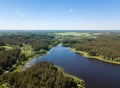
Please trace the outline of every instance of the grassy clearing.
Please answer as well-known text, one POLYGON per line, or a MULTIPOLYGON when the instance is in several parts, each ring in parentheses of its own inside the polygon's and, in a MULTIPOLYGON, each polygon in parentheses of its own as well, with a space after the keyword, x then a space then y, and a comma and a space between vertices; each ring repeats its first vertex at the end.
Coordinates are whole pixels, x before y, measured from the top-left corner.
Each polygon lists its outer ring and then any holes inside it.
POLYGON ((91 59, 96 59, 107 63, 116 64, 120 64, 120 62, 110 61, 112 60, 107 60, 99 56, 92 56, 87 53, 88 52, 80 51, 76 51, 76 49, 72 48, 71 50, 79 54, 83 55, 83 56, 88 58, 91 59))
POLYGON ((60 67, 55 65, 55 66, 58 70, 58 71, 62 72, 64 76, 70 77, 73 78, 74 82, 77 83, 78 88, 85 88, 85 84, 84 80, 80 79, 77 77, 70 74, 65 73, 63 69, 60 67))
POLYGON ((27 59, 20 62, 18 63, 20 64, 16 64, 18 65, 14 68, 13 72, 21 72, 22 69, 25 64, 35 58, 36 58, 44 55, 48 52, 41 54, 35 54, 29 55, 31 56, 27 58, 27 59))
POLYGON ((16 64, 18 65, 14 68, 13 72, 19 72, 23 69, 22 68, 25 64, 26 63, 37 57, 42 56, 40 54, 38 55, 39 54, 32 56, 28 58, 27 59, 20 62, 18 63, 20 64, 16 64))
POLYGON ((14 49, 10 46, 6 45, 4 46, 0 46, 6 49, 7 50, 9 50, 14 49))
POLYGON ((32 60, 32 59, 35 55, 35 51, 34 53, 32 46, 31 48, 31 45, 25 45, 21 47, 21 52, 24 53, 27 58, 27 59, 20 61, 17 65, 13 70, 13 72, 20 72, 22 68, 26 62, 32 60))
POLYGON ((31 45, 25 45, 21 47, 22 54, 23 53, 24 53, 26 57, 30 57, 35 55, 35 51, 34 53, 33 49, 31 45))
POLYGON ((7 85, 7 83, 0 83, 0 88, 8 88, 7 85))
POLYGON ((62 33, 56 33, 54 34, 65 36, 71 35, 76 36, 78 36, 83 37, 81 36, 88 37, 92 35, 89 33, 84 33, 72 32, 64 32, 62 33))

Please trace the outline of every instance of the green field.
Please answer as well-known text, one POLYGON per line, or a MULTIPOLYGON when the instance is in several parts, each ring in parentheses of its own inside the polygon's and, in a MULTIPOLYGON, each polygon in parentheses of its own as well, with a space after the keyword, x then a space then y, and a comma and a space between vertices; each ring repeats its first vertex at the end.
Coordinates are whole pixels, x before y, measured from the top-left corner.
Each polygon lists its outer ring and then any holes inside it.
POLYGON ((72 32, 63 32, 61 33, 53 33, 55 34, 65 36, 71 35, 74 36, 78 36, 83 37, 81 36, 88 37, 92 35, 89 33, 84 33, 72 32))

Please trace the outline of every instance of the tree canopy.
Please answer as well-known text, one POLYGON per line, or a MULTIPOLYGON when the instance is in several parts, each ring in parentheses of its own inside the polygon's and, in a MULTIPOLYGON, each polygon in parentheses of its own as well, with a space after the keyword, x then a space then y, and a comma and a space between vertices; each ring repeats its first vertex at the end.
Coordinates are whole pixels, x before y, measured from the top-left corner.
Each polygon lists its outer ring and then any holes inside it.
POLYGON ((1 79, 0 81, 4 82, 8 84, 8 87, 12 88, 83 88, 84 84, 81 80, 81 82, 79 82, 79 86, 81 85, 81 87, 76 86, 78 85, 77 84, 72 77, 64 75, 66 74, 62 72, 63 71, 58 70, 58 68, 54 66, 54 64, 53 63, 44 61, 45 62, 41 62, 34 66, 22 72, 13 73, 9 73, 5 74, 2 76, 1 75, 1 79))
POLYGON ((118 33, 110 33, 108 34, 104 33, 106 34, 101 34, 96 36, 96 38, 91 38, 87 37, 89 38, 78 39, 80 38, 76 39, 64 39, 62 43, 64 44, 62 45, 67 45, 73 48, 74 48, 79 51, 84 51, 89 53, 89 55, 94 56, 99 56, 103 57, 103 59, 109 60, 111 61, 120 62, 120 34, 118 33))

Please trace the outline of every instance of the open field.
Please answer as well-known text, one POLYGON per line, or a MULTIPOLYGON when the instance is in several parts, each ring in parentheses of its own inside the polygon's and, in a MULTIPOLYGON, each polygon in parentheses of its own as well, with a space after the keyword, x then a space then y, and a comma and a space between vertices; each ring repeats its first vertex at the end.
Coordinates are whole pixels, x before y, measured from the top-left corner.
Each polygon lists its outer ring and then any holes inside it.
POLYGON ((86 36, 87 37, 91 35, 88 33, 84 33, 72 32, 64 32, 62 33, 54 33, 56 34, 64 36, 70 35, 77 36, 86 36))

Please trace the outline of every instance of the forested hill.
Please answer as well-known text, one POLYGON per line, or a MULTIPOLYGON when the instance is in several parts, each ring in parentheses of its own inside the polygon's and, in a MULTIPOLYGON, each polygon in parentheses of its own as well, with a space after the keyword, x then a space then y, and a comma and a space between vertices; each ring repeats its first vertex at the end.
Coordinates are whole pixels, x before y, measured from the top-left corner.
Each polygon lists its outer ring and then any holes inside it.
POLYGON ((17 73, 8 73, 4 75, 0 78, 0 82, 1 81, 3 82, 8 84, 6 85, 10 88, 84 88, 84 82, 81 80, 77 80, 74 78, 68 75, 67 75, 60 70, 58 70, 58 68, 54 66, 51 62, 41 62, 36 65, 30 68, 25 71, 17 73))

